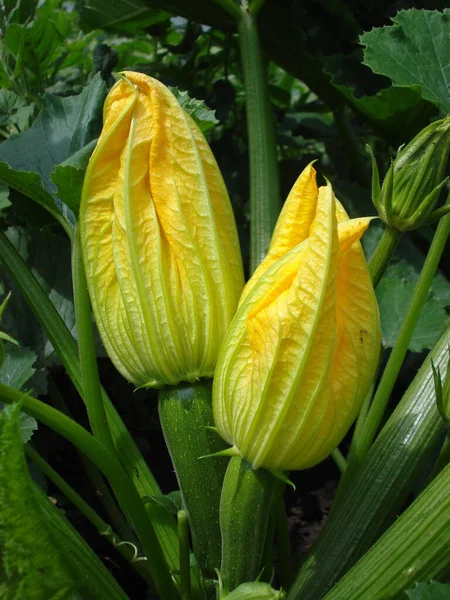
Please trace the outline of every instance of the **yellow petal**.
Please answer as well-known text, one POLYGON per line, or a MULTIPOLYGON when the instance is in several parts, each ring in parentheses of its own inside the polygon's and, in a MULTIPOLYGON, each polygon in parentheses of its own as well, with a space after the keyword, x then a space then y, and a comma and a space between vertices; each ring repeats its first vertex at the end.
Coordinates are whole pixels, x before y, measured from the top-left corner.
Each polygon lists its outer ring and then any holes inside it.
POLYGON ((279 217, 271 240, 271 244, 268 253, 245 287, 240 300, 242 302, 256 283, 273 263, 308 237, 310 233, 310 228, 316 213, 318 190, 316 182, 316 172, 311 162, 302 172, 296 181, 284 205, 279 217))
POLYGON ((219 169, 201 132, 163 84, 143 74, 126 72, 110 93, 105 104, 104 128, 86 174, 81 210, 82 236, 88 283, 100 332, 113 361, 122 373, 135 384, 155 386, 212 375, 221 341, 234 313, 243 284, 243 272, 233 213, 219 169))

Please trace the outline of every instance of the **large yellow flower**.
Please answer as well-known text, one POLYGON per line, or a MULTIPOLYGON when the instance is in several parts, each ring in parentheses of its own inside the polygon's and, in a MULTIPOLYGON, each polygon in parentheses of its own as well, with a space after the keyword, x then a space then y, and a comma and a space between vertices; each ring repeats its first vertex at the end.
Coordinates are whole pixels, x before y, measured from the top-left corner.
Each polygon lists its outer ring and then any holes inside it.
POLYGON ((268 254, 244 289, 240 306, 229 329, 220 353, 214 382, 213 403, 215 422, 222 437, 256 468, 261 467, 276 470, 304 469, 320 462, 339 444, 356 416, 374 377, 380 350, 380 329, 378 308, 366 261, 359 240, 371 219, 365 218, 350 220, 342 206, 335 198, 331 185, 317 189, 315 169, 310 165, 302 173, 291 191, 278 221, 268 254))
POLYGON ((233 213, 222 177, 207 142, 193 120, 184 112, 171 92, 156 79, 134 72, 126 72, 111 90, 105 103, 103 130, 88 167, 83 190, 80 219, 83 253, 91 302, 103 343, 113 363, 126 378, 138 386, 160 386, 212 376, 221 342, 235 312, 244 281, 239 245, 233 213))

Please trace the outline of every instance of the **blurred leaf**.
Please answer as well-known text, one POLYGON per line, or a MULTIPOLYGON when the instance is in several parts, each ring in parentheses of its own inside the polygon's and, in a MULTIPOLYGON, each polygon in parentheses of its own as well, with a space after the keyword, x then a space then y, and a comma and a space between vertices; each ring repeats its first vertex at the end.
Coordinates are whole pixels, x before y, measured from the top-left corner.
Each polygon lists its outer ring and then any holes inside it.
POLYGON ((434 11, 411 9, 399 12, 393 20, 394 25, 375 29, 362 35, 360 40, 364 47, 364 63, 375 72, 389 77, 395 86, 405 86, 420 91, 423 98, 434 103, 445 113, 450 112, 450 95, 449 91, 450 79, 450 8, 442 13, 434 11))
MULTIPOLYGON (((412 298, 419 275, 415 268, 404 260, 402 260, 388 268, 383 278, 377 287, 376 291, 380 312, 384 346, 389 348, 394 346, 401 326, 412 298)), ((450 283, 439 278, 437 282, 439 290, 439 298, 434 292, 434 282, 416 327, 409 347, 411 351, 418 352, 431 348, 439 337, 449 321, 449 317, 445 309, 449 302, 450 296, 450 283), (442 292, 444 285, 446 289, 446 299, 442 292)))
POLYGON ((157 10, 150 8, 145 0, 122 0, 119 2, 112 2, 108 0, 83 0, 80 4, 81 26, 83 30, 99 29, 122 32, 132 34, 146 29, 152 26, 168 21, 170 14, 163 10, 157 10))
POLYGON ((37 357, 35 353, 30 349, 10 344, 5 344, 5 356, 3 364, 0 369, 0 382, 16 389, 22 389, 25 383, 31 378, 35 371, 33 367, 37 357))
POLYGON ((79 210, 82 189, 85 172, 91 155, 95 147, 97 140, 93 140, 79 151, 72 155, 64 162, 56 166, 55 170, 51 175, 52 181, 56 184, 57 188, 56 194, 69 208, 77 218, 79 210))
POLYGON ((170 513, 174 515, 181 509, 182 505, 181 499, 181 495, 179 491, 173 491, 167 495, 149 496, 144 497, 144 501, 153 503, 162 506, 170 513))
POLYGON ((57 218, 63 218, 74 224, 74 213, 56 196, 56 185, 51 178, 51 174, 57 165, 62 163, 97 137, 101 128, 103 103, 106 93, 106 86, 98 73, 80 95, 64 98, 47 94, 43 98, 43 108, 29 130, 12 137, 0 144, 0 179, 9 185, 42 205, 57 218))
POLYGON ((38 18, 28 25, 11 24, 6 30, 4 38, 5 48, 16 57, 16 67, 20 64, 21 68, 26 68, 32 72, 41 82, 44 78, 45 70, 54 63, 55 57, 55 51, 63 41, 63 38, 56 26, 50 19, 38 18))
MULTIPOLYGON (((32 229, 15 228, 8 228, 7 235, 46 292, 48 296, 73 335, 76 335, 76 329, 70 263, 71 265, 70 244, 66 237, 32 229)), ((6 272, 2 271, 2 279, 6 290, 12 289, 13 293, 8 308, 3 315, 2 328, 22 345, 31 348, 38 356, 37 364, 38 368, 44 367, 53 356, 54 351, 52 346, 43 333, 22 295, 6 272)))
POLYGON ((358 51, 347 55, 340 54, 326 58, 326 71, 331 75, 331 82, 349 101, 356 110, 367 118, 373 127, 377 129, 396 146, 411 138, 424 126, 428 123, 429 115, 435 110, 433 106, 422 99, 420 94, 413 89, 388 86, 388 80, 375 74, 365 67, 362 61, 362 53, 358 51))
POLYGON ((33 434, 38 428, 37 422, 34 418, 30 416, 25 413, 21 412, 19 415, 19 426, 21 438, 22 443, 27 443, 31 438, 33 434))
POLYGON ((11 207, 11 203, 9 199, 9 188, 4 183, 0 181, 0 219, 4 214, 4 212, 10 205, 11 207))
POLYGON ((411 590, 406 590, 407 597, 411 600, 450 600, 450 586, 437 582, 433 581, 429 583, 417 583, 415 588, 411 590))
POLYGON ((170 89, 183 109, 189 114, 196 123, 204 135, 209 131, 219 122, 215 117, 215 111, 207 107, 204 101, 190 98, 187 91, 181 91, 175 87, 170 87, 170 89))
POLYGON ((3 575, 0 584, 0 598, 28 598, 34 600, 47 600, 55 598, 67 598, 74 585, 74 580, 68 572, 68 564, 63 559, 46 525, 46 518, 35 501, 34 485, 29 476, 23 452, 19 426, 20 403, 12 407, 8 406, 0 413, 0 527, 1 533, 0 542, 1 564, 3 575))

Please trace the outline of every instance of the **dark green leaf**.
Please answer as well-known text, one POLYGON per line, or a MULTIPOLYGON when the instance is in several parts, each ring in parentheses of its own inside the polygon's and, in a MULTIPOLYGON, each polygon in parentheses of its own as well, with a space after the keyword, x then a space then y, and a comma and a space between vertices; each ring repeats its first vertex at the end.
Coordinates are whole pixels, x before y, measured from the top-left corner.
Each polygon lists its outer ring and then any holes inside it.
POLYGON ((13 136, 0 145, 0 178, 10 186, 41 204, 57 218, 74 223, 74 215, 56 195, 56 185, 51 178, 51 174, 57 165, 62 163, 97 137, 101 128, 102 110, 106 89, 101 78, 98 74, 80 95, 63 98, 46 94, 43 98, 43 108, 30 129, 17 136, 13 136))
POLYGON ((69 208, 77 217, 78 215, 82 189, 85 172, 91 155, 96 143, 95 139, 83 148, 71 156, 61 164, 56 166, 55 170, 51 175, 52 181, 57 185, 57 195, 69 208))
MULTIPOLYGON (((380 310, 384 346, 389 348, 394 346, 401 326, 412 298, 419 274, 412 265, 403 260, 388 268, 376 291, 380 310)), ((450 319, 445 309, 450 293, 450 284, 441 277, 437 281, 439 297, 433 291, 434 285, 424 306, 409 347, 411 351, 419 352, 426 349, 430 349, 439 337, 450 319), (445 288, 447 294, 443 293, 445 288)))
POLYGON ((1 563, 4 576, 0 584, 0 597, 15 599, 24 598, 31 600, 48 600, 58 593, 60 598, 66 598, 75 583, 68 571, 68 565, 63 559, 46 527, 45 518, 35 500, 34 486, 29 476, 23 451, 19 427, 20 404, 12 407, 6 407, 0 414, 0 541, 1 563))
POLYGON ((17 346, 7 343, 5 346, 5 355, 3 364, 0 369, 0 382, 11 387, 18 389, 22 389, 24 385, 33 375, 35 371, 33 367, 37 357, 35 353, 30 349, 17 346))
MULTIPOLYGON (((7 233, 9 238, 42 286, 69 329, 75 336, 76 330, 70 264, 70 243, 65 237, 31 229, 10 228, 7 233)), ((22 345, 30 348, 38 355, 38 366, 42 368, 53 355, 53 348, 45 336, 28 307, 20 292, 15 286, 13 281, 2 271, 2 276, 6 290, 14 290, 8 308, 3 315, 2 328, 22 345)))
POLYGON ((22 412, 19 415, 19 426, 21 438, 22 443, 26 443, 30 440, 32 436, 34 431, 38 430, 38 425, 36 420, 32 417, 22 412))
POLYGON ((357 52, 346 55, 339 54, 328 58, 326 62, 326 68, 331 77, 331 82, 349 101, 358 112, 366 117, 375 129, 396 145, 403 143, 405 139, 409 139, 428 123, 429 114, 436 110, 432 105, 422 99, 421 95, 414 89, 388 86, 388 80, 373 73, 362 64, 362 53, 357 52))
POLYGON ((11 206, 11 203, 9 199, 9 188, 4 183, 0 181, 0 216, 1 218, 4 214, 4 213, 9 206, 11 206))
POLYGON ((19 427, 19 403, 14 406, 7 406, 0 414, 0 575, 0 598, 15 600, 62 600, 66 598, 107 598, 111 600, 126 600, 126 595, 95 554, 34 483, 29 474, 24 456, 19 427), (73 596, 74 590, 80 591, 82 596, 73 596))
POLYGON ((111 2, 107 0, 84 0, 81 4, 80 15, 81 13, 81 25, 84 30, 99 29, 130 33, 131 34, 144 30, 152 26, 168 21, 170 14, 163 10, 157 10, 150 8, 145 0, 122 0, 119 2, 111 2))
POLYGON ((147 496, 143 499, 147 502, 151 502, 158 505, 162 506, 170 513, 176 515, 181 508, 181 495, 179 491, 173 491, 167 495, 163 495, 147 496))
POLYGON ((171 87, 170 89, 182 107, 192 118, 196 123, 202 132, 205 134, 209 131, 219 122, 215 117, 215 111, 209 109, 203 101, 192 98, 191 99, 186 91, 181 91, 177 88, 171 87))
POLYGON ((415 588, 411 590, 407 590, 406 594, 410 600, 450 600, 450 586, 437 582, 432 582, 428 583, 417 583, 415 588))
POLYGON ((434 103, 445 113, 450 112, 450 95, 449 91, 450 79, 450 9, 442 12, 412 9, 399 12, 393 20, 394 25, 375 29, 361 36, 360 40, 364 47, 364 63, 376 73, 389 77, 396 86, 404 86, 419 90, 423 98, 434 103))

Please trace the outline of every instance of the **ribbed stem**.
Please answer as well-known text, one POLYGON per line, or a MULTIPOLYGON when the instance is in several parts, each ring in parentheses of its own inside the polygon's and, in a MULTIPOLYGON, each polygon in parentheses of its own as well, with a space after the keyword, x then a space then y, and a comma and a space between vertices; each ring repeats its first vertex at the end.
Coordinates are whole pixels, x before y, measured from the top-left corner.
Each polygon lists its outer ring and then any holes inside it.
POLYGON ((428 581, 433 578, 439 578, 446 573, 450 565, 450 557, 448 551, 450 541, 450 465, 444 470, 419 497, 398 519, 383 536, 327 595, 325 600, 362 600, 372 598, 391 598, 406 589, 412 588, 415 582, 428 581))
POLYGON ((159 412, 161 424, 165 439, 176 473, 185 509, 189 519, 194 550, 198 564, 205 578, 216 578, 215 569, 220 568, 221 552, 221 545, 219 519, 219 505, 222 486, 228 460, 224 457, 212 457, 208 456, 227 448, 226 444, 215 431, 211 430, 214 426, 212 407, 212 381, 204 381, 194 385, 182 384, 161 390, 159 396, 159 412))
POLYGON ((274 122, 269 96, 267 80, 267 71, 265 67, 258 32, 256 17, 244 7, 241 7, 241 16, 238 20, 238 30, 246 100, 247 130, 249 147, 250 185, 250 272, 253 272, 264 257, 269 247, 272 234, 280 209, 279 177, 274 122))
POLYGON ((371 275, 373 286, 376 288, 391 260, 398 243, 401 237, 402 233, 396 229, 386 226, 381 239, 369 263, 369 270, 371 275))
POLYGON ((256 580, 260 573, 269 517, 274 497, 279 483, 271 473, 264 469, 254 470, 248 462, 238 457, 233 457, 229 462, 223 486, 220 504, 220 521, 222 537, 222 555, 221 572, 225 594, 231 592, 242 583, 256 580))

